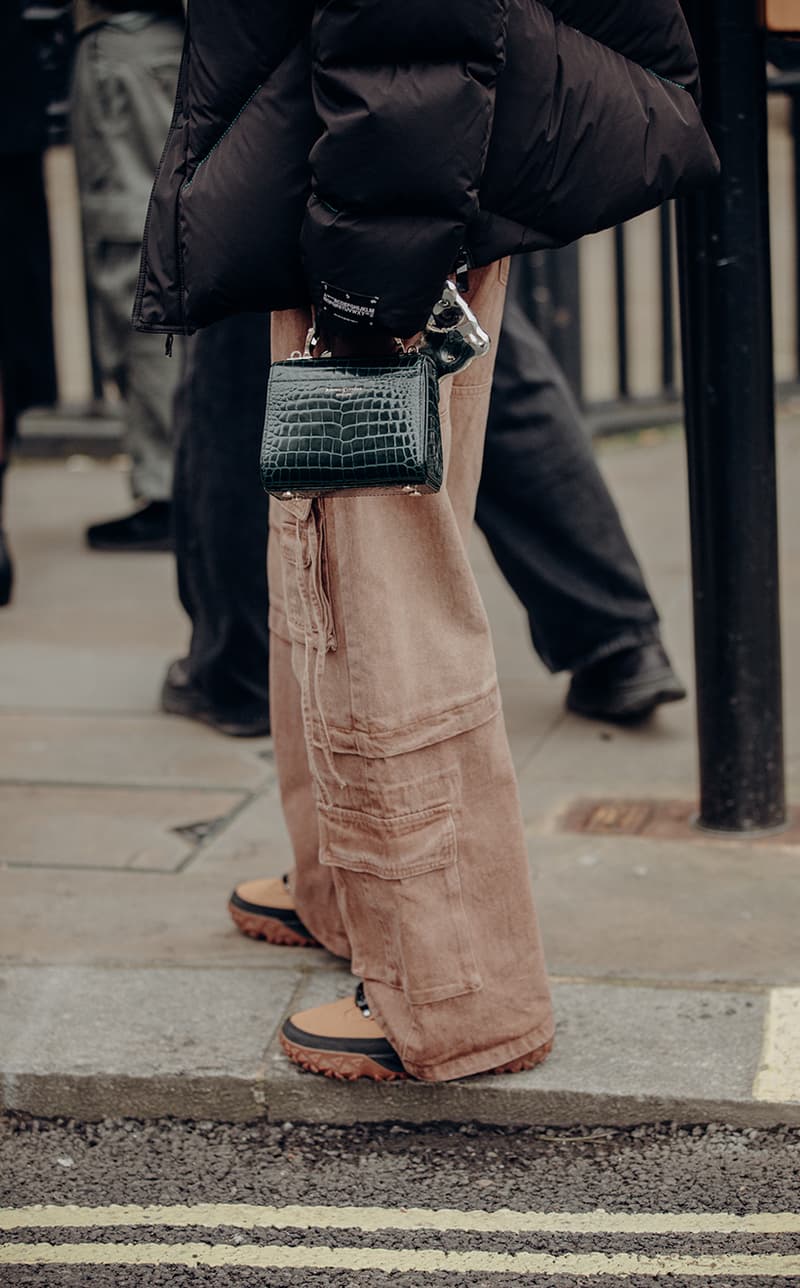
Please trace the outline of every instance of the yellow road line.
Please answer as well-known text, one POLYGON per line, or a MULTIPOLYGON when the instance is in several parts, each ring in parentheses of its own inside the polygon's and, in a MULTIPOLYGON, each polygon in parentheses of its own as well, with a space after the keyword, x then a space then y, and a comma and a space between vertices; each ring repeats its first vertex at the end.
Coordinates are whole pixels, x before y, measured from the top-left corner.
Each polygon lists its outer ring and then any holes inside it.
POLYGON ((427 1273, 500 1273, 549 1275, 566 1274, 578 1277, 648 1275, 784 1277, 800 1276, 800 1257, 776 1254, 715 1256, 641 1256, 633 1254, 572 1254, 460 1252, 403 1249, 212 1245, 196 1244, 39 1244, 8 1244, 0 1248, 0 1265, 153 1265, 344 1270, 349 1271, 370 1270, 427 1273))
POLYGON ((363 1231, 422 1230, 486 1233, 646 1234, 800 1234, 800 1212, 763 1212, 740 1215, 726 1212, 688 1213, 613 1212, 602 1209, 583 1212, 521 1212, 505 1209, 492 1211, 476 1210, 334 1206, 262 1206, 239 1204, 203 1204, 195 1205, 112 1205, 96 1207, 69 1205, 37 1205, 0 1210, 0 1231, 32 1228, 149 1227, 153 1226, 258 1229, 358 1229, 363 1231))
POLYGON ((754 1084, 753 1093, 755 1099, 781 1103, 800 1101, 800 989, 777 988, 771 990, 766 1021, 761 1065, 754 1084))

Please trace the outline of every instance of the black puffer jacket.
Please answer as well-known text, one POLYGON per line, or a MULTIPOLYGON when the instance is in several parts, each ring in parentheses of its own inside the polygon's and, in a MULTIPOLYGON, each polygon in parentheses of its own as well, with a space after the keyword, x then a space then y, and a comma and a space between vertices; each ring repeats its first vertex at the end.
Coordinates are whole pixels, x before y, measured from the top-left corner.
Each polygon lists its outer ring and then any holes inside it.
POLYGON ((444 280, 463 251, 476 266, 510 253, 561 244, 631 217, 714 175, 718 162, 698 116, 697 60, 677 0, 290 0, 192 0, 175 116, 151 203, 134 322, 143 329, 188 332, 236 312, 280 309, 326 298, 335 318, 346 326, 353 316, 403 336, 422 327, 444 280))

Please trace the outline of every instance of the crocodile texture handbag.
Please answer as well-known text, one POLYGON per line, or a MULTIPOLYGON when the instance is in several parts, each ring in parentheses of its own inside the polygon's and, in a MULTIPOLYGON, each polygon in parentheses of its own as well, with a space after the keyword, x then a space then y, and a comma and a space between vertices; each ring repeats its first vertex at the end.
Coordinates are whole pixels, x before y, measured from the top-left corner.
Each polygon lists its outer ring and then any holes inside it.
POLYGON ((438 405, 439 395, 437 364, 429 354, 411 351, 396 356, 357 360, 299 357, 271 365, 261 457, 261 477, 265 491, 282 500, 323 496, 356 496, 398 491, 413 495, 439 492, 443 477, 443 457, 438 405))

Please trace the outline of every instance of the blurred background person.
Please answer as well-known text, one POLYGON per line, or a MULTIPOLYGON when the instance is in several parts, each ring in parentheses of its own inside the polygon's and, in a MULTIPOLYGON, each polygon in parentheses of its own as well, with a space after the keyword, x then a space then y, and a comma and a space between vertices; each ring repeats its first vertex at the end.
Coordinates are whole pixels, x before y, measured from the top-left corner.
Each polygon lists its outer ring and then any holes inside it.
POLYGON ((577 714, 596 719, 624 721, 644 718, 660 704, 686 698, 685 689, 672 667, 662 643, 659 616, 613 500, 596 461, 586 426, 564 375, 535 323, 534 294, 526 256, 513 259, 496 364, 476 517, 500 569, 526 610, 534 647, 549 671, 572 673, 566 706, 577 714))
POLYGON ((165 361, 163 338, 133 331, 131 320, 147 204, 171 118, 183 39, 182 0, 74 0, 73 12, 77 39, 71 121, 81 200, 88 286, 93 312, 96 353, 103 375, 116 383, 123 401, 124 447, 131 459, 131 488, 137 507, 127 516, 89 526, 86 540, 93 549, 142 551, 171 549, 171 499, 173 464, 173 401, 180 374, 180 362, 165 361))
POLYGON ((269 329, 266 315, 241 314, 203 329, 188 341, 184 374, 176 404, 176 453, 173 510, 179 598, 193 625, 188 655, 171 663, 162 687, 161 702, 164 711, 201 721, 230 736, 262 736, 270 733, 268 682, 269 637, 266 562, 268 500, 260 484, 258 456, 264 413, 269 362, 269 329))
POLYGON ((18 0, 4 0, 0 8, 0 607, 10 602, 13 580, 11 556, 3 528, 3 493, 6 472, 19 414, 30 406, 55 402, 56 382, 53 338, 49 228, 43 171, 43 156, 47 141, 47 90, 37 47, 37 24, 24 14, 29 7, 18 0))

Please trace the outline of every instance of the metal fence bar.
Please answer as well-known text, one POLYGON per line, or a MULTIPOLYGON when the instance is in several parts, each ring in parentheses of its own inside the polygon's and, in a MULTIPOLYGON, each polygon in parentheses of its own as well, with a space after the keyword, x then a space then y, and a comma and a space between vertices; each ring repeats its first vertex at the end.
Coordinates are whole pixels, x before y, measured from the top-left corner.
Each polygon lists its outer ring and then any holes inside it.
POLYGON ((617 373, 618 395, 620 400, 627 401, 630 397, 630 382, 628 338, 627 279, 625 244, 625 225, 617 225, 614 230, 614 254, 616 331, 617 337, 617 373))
POLYGON ((674 396, 676 392, 676 360, 675 347, 676 343, 673 292, 675 268, 673 250, 673 210, 672 203, 662 205, 659 211, 661 325, 661 369, 662 387, 666 396, 674 396))

